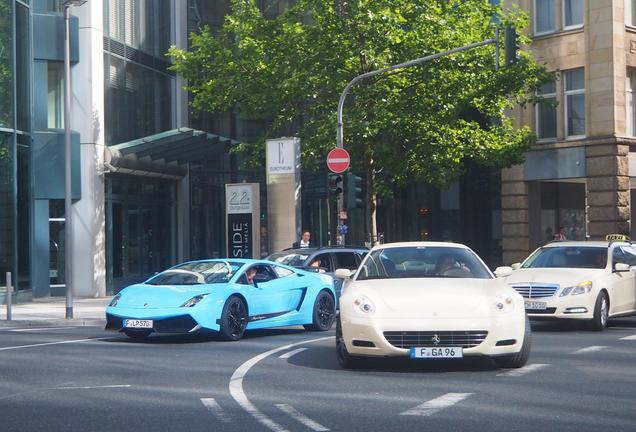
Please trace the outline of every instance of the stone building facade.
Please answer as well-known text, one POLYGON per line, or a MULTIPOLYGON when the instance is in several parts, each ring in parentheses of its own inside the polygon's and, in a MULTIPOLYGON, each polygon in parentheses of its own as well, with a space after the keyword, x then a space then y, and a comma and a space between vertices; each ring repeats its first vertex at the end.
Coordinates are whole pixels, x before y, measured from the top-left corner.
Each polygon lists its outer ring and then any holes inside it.
POLYGON ((525 163, 502 171, 503 262, 508 264, 521 261, 535 248, 545 243, 560 231, 569 239, 600 239, 609 233, 633 234, 632 219, 632 188, 636 181, 636 140, 632 91, 636 72, 636 5, 634 0, 521 0, 506 2, 516 4, 529 13, 531 20, 528 31, 532 41, 528 47, 539 61, 552 70, 560 72, 555 85, 545 86, 540 93, 549 102, 527 107, 518 111, 518 123, 532 126, 538 135, 537 144, 527 153, 525 163))

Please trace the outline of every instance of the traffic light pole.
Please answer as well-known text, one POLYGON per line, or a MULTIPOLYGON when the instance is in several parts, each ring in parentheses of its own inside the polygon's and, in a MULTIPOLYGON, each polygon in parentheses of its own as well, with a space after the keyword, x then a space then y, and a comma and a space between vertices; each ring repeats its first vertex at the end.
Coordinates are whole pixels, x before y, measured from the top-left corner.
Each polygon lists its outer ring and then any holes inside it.
MULTIPOLYGON (((359 75, 352 79, 347 85, 340 96, 337 111, 337 148, 344 148, 343 123, 343 109, 345 100, 351 88, 358 82, 367 78, 379 75, 395 70, 409 67, 420 64, 446 56, 484 46, 498 43, 499 32, 497 32, 497 36, 493 38, 484 41, 471 44, 439 53, 419 58, 391 66, 359 75)), ((343 209, 343 193, 338 198, 338 225, 343 225, 343 219, 341 219, 341 213, 343 209)), ((344 244, 344 236, 337 238, 342 238, 344 244)))

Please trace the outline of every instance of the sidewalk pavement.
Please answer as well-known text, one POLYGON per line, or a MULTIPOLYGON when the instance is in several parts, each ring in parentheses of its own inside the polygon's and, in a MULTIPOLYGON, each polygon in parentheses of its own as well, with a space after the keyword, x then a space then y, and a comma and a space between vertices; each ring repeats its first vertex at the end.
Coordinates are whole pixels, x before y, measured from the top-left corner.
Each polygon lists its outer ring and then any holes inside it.
POLYGON ((45 299, 37 299, 31 302, 25 303, 13 304, 11 321, 6 321, 6 305, 0 305, 0 327, 58 326, 104 326, 106 322, 105 319, 105 310, 112 297, 90 298, 80 298, 74 299, 73 306, 73 319, 65 319, 66 311, 66 303, 64 297, 53 297, 45 299))

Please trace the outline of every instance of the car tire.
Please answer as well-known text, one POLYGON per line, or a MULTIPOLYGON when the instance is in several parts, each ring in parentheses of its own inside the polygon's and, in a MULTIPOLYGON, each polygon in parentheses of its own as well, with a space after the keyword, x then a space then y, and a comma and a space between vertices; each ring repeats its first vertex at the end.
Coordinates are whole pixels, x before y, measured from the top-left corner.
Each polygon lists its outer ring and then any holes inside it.
POLYGON ((230 296, 224 305, 220 320, 220 324, 219 335, 222 340, 233 341, 238 341, 244 334, 248 321, 247 307, 242 299, 237 296, 230 296))
POLYGON ((147 338, 152 332, 152 330, 125 330, 124 332, 129 338, 137 340, 142 340, 147 338))
POLYGON ((528 361, 531 349, 531 329, 528 317, 526 315, 525 322, 525 327, 524 338, 521 349, 518 353, 512 355, 497 357, 494 360, 498 367, 503 368, 520 368, 526 365, 527 361, 528 361))
POLYGON ((594 311, 592 320, 588 324, 590 329, 594 331, 603 331, 607 326, 609 315, 609 301, 607 295, 604 291, 601 291, 598 296, 595 303, 594 311))
POLYGON ((333 296, 327 291, 321 291, 316 298, 313 308, 312 319, 312 324, 304 325, 304 328, 309 331, 327 331, 332 328, 335 317, 335 304, 333 296))
POLYGON ((361 362, 359 358, 350 354, 347 349, 344 341, 340 319, 338 318, 336 325, 336 353, 338 362, 343 369, 356 369, 361 366, 361 362))

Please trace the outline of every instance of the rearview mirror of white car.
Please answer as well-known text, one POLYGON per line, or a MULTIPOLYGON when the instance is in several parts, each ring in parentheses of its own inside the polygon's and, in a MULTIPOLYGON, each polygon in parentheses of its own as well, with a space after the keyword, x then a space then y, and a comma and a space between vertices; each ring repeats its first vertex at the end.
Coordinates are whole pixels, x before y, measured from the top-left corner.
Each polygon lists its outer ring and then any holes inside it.
POLYGON ((614 271, 617 272, 623 272, 630 271, 630 267, 629 264, 623 263, 616 263, 614 267, 614 271))
POLYGON ((341 268, 338 269, 336 269, 335 273, 335 277, 338 278, 345 279, 350 278, 353 274, 352 270, 341 268))
POLYGON ((510 267, 514 270, 516 270, 520 268, 521 267, 521 263, 513 263, 510 267))
POLYGON ((508 266, 500 266, 495 269, 494 274, 495 274, 497 278, 501 278, 509 276, 513 273, 513 268, 508 266))

